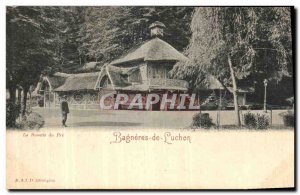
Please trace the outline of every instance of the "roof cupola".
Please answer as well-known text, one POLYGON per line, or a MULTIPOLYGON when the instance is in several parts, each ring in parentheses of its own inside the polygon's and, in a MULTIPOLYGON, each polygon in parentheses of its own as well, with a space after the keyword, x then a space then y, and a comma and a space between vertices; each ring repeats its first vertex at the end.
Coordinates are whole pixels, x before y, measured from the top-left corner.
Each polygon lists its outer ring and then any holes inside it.
POLYGON ((162 31, 167 27, 161 22, 157 21, 153 23, 149 26, 150 32, 151 37, 163 37, 164 32, 162 31))

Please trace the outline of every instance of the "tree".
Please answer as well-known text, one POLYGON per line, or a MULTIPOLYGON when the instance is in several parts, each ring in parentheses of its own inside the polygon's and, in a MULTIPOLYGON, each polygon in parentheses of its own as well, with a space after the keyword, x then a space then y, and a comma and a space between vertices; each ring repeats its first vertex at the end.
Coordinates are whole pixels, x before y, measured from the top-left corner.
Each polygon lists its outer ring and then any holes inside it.
POLYGON ((150 37, 150 33, 148 28, 151 23, 158 20, 166 24, 167 27, 164 39, 178 49, 183 50, 188 44, 190 33, 189 25, 191 20, 191 15, 194 8, 190 7, 89 7, 85 9, 85 22, 80 30, 80 34, 82 37, 82 44, 79 49, 86 57, 87 61, 95 61, 103 63, 109 62, 115 59, 137 45, 149 39, 150 37))
POLYGON ((59 7, 59 13, 60 15, 59 20, 56 26, 59 30, 55 33, 59 38, 60 43, 59 48, 59 71, 66 72, 73 72, 80 67, 85 63, 85 53, 79 49, 83 42, 83 34, 81 34, 81 30, 85 20, 84 14, 86 9, 89 9, 85 7, 59 7))
MULTIPOLYGON (((7 33, 6 31, 7 45, 6 44, 7 52, 7 62, 6 69, 7 81, 6 79, 7 86, 10 96, 9 102, 14 104, 16 100, 15 93, 17 86, 22 87, 24 96, 23 99, 23 106, 22 113, 24 116, 26 109, 27 95, 31 85, 36 84, 41 74, 45 71, 49 71, 56 64, 58 59, 57 54, 57 38, 55 32, 57 32, 57 27, 56 29, 58 8, 56 7, 21 7, 7 7, 6 19, 7 33)), ((14 116, 12 119, 11 126, 14 126, 15 122, 14 116)))
POLYGON ((27 96, 30 86, 35 84, 39 79, 41 74, 48 74, 56 71, 69 72, 75 72, 85 63, 91 61, 98 61, 102 64, 113 60, 149 38, 149 25, 156 20, 160 20, 166 23, 171 31, 166 31, 165 39, 179 49, 183 49, 188 43, 188 37, 190 32, 189 25, 193 8, 189 7, 58 7, 16 6, 7 8, 7 67, 6 71, 7 75, 7 88, 10 94, 10 102, 16 103, 16 88, 22 88, 24 94, 23 101, 23 108, 22 113, 25 115, 27 96))
POLYGON ((207 8, 196 8, 191 24, 192 36, 188 47, 186 53, 191 60, 190 62, 184 64, 180 63, 176 65, 173 71, 173 76, 181 78, 191 77, 197 75, 192 80, 193 86, 200 86, 204 80, 207 73, 215 76, 225 85, 232 85, 236 120, 236 125, 240 127, 240 123, 239 107, 237 99, 237 92, 239 84, 257 79, 262 77, 270 79, 281 80, 283 76, 290 76, 292 64, 291 59, 292 52, 291 45, 291 32, 290 9, 283 7, 221 7, 207 8))

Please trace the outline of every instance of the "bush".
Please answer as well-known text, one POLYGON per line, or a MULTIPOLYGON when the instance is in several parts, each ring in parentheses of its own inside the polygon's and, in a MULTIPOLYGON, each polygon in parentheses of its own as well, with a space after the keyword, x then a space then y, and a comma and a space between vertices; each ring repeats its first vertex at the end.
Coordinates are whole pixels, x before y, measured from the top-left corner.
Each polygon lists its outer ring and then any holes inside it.
POLYGON ((290 111, 287 112, 279 114, 282 116, 284 125, 288 127, 293 127, 294 125, 294 112, 290 111))
POLYGON ((6 106, 6 126, 9 127, 13 127, 15 126, 15 122, 19 115, 21 110, 21 106, 19 104, 11 103, 13 102, 8 102, 6 106))
POLYGON ((270 124, 269 121, 269 117, 263 114, 262 115, 258 114, 257 115, 257 125, 256 129, 266 129, 268 128, 270 124))
POLYGON ((29 113, 27 116, 26 115, 23 119, 20 124, 20 128, 25 129, 39 129, 43 126, 45 122, 42 116, 39 114, 35 112, 33 112, 29 113))
POLYGON ((249 129, 255 129, 256 127, 256 118, 254 114, 252 113, 247 113, 245 114, 244 115, 244 125, 249 129))
POLYGON ((261 116, 260 114, 246 113, 244 116, 244 124, 246 128, 251 129, 266 129, 270 126, 269 117, 263 114, 261 116))
POLYGON ((214 124, 212 121, 212 120, 208 113, 203 113, 205 114, 199 113, 198 113, 193 116, 193 121, 192 126, 195 127, 202 127, 207 129, 211 128, 214 124))

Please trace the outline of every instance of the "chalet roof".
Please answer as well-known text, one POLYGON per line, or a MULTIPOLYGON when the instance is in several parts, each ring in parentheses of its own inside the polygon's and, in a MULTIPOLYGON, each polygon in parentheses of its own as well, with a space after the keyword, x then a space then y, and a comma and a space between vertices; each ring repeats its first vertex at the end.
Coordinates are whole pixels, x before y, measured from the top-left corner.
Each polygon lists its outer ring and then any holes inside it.
POLYGON ((47 81, 50 86, 50 91, 63 92, 68 91, 91 90, 95 90, 99 89, 102 79, 106 76, 108 77, 111 83, 111 86, 107 86, 113 90, 124 90, 139 91, 160 90, 164 89, 169 90, 181 90, 186 91, 188 87, 184 87, 176 84, 175 80, 174 86, 171 79, 168 82, 168 84, 161 85, 151 84, 147 82, 133 83, 129 83, 128 76, 136 71, 139 71, 139 67, 133 67, 127 68, 123 67, 119 67, 111 65, 104 65, 100 72, 84 73, 69 74, 63 73, 58 72, 53 75, 49 76, 45 76, 38 84, 35 90, 37 95, 42 87, 44 81, 47 81))
POLYGON ((111 63, 113 65, 120 64, 128 62, 141 60, 144 61, 166 61, 164 60, 173 61, 183 61, 187 60, 187 58, 168 43, 156 37, 144 43, 136 48, 133 49, 128 53, 120 58, 116 60, 111 63))
POLYGON ((52 89, 54 89, 60 86, 66 81, 67 77, 68 76, 56 75, 52 75, 54 76, 50 76, 46 78, 48 79, 52 89))
POLYGON ((117 87, 122 87, 129 86, 130 84, 127 79, 126 76, 127 75, 131 72, 130 69, 131 68, 122 68, 109 65, 107 67, 106 65, 106 70, 110 80, 115 89, 117 87))
POLYGON ((62 85, 55 89, 53 90, 56 91, 68 91, 87 90, 94 90, 98 79, 99 73, 100 72, 95 72, 91 73, 86 73, 72 74, 68 74, 68 75, 65 81, 62 85))
POLYGON ((100 64, 101 65, 99 62, 89 62, 85 64, 77 70, 82 71, 86 71, 84 72, 88 71, 91 71, 100 70, 101 68, 100 64))
POLYGON ((45 76, 41 77, 40 81, 38 82, 36 87, 32 93, 32 96, 38 96, 40 95, 39 92, 42 88, 45 82, 49 85, 50 89, 50 91, 52 91, 56 88, 64 84, 64 83, 69 75, 65 73, 62 73, 58 72, 50 76, 45 76))

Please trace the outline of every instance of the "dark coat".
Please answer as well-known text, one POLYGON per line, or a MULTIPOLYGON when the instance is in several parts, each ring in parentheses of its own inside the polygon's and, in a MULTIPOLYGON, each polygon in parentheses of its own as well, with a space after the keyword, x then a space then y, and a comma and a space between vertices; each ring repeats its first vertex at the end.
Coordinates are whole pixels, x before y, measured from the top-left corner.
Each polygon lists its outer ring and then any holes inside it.
POLYGON ((62 113, 69 113, 69 109, 68 104, 66 101, 62 101, 61 104, 61 109, 62 113))

